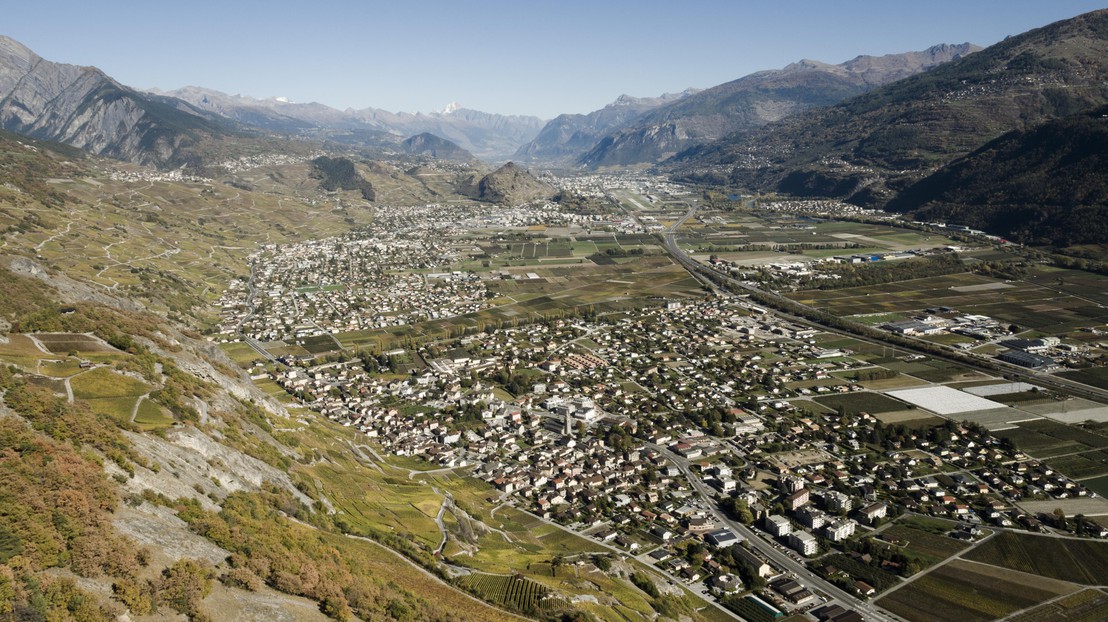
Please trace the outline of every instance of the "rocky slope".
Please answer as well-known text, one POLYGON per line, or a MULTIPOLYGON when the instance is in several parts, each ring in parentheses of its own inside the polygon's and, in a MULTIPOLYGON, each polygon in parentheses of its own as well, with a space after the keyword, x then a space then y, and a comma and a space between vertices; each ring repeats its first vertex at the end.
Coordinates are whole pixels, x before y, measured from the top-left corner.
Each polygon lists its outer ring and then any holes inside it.
POLYGON ((227 124, 213 120, 181 102, 142 94, 119 84, 98 69, 50 62, 10 38, 0 36, 0 124, 6 130, 36 138, 60 142, 100 155, 137 162, 164 166, 179 163, 184 150, 205 135, 225 135, 232 131, 227 124))
POLYGON ((525 169, 514 163, 510 162, 479 179, 474 175, 464 186, 463 191, 478 200, 498 204, 517 204, 552 197, 556 190, 548 184, 538 179, 525 169))
POLYGON ((931 68, 981 49, 968 43, 959 45, 938 45, 923 51, 877 57, 861 56, 836 66, 807 59, 778 70, 762 71, 694 94, 646 113, 627 126, 607 134, 579 159, 580 164, 590 167, 655 163, 697 144, 717 139, 739 130, 762 126, 810 108, 830 105, 873 88, 931 68))
POLYGON ((888 206, 889 210, 909 212, 922 219, 954 222, 995 232, 1022 242, 1063 246, 1102 243, 1108 239, 1108 154, 1108 106, 1093 111, 1050 121, 1030 129, 1012 131, 992 141, 965 157, 958 159, 904 190, 888 206))
POLYGON ((408 138, 401 143, 401 149, 407 154, 428 156, 433 158, 459 162, 470 162, 477 159, 472 154, 454 143, 430 133, 425 132, 408 138))

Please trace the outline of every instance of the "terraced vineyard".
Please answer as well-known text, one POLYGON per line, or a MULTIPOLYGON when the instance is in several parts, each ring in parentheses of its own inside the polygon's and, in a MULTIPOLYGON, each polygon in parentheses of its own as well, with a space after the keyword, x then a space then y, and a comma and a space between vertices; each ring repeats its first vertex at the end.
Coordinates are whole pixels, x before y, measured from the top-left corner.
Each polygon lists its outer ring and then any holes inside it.
POLYGON ((550 611, 568 607, 570 603, 560 598, 550 598, 551 591, 543 585, 518 575, 472 574, 462 578, 459 582, 461 586, 487 601, 495 603, 509 609, 524 612, 532 612, 538 610, 550 611))

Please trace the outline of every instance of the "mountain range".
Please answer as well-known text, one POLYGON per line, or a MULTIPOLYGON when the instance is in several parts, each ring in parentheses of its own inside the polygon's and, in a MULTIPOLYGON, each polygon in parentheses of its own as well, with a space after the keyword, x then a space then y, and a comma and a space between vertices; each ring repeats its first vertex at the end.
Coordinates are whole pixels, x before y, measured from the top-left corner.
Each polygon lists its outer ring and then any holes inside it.
POLYGON ((230 125, 179 100, 145 94, 122 85, 96 68, 48 62, 12 38, 0 36, 0 125, 6 130, 39 139, 64 143, 103 156, 161 166, 177 164, 181 152, 205 136, 234 134, 236 130, 230 125))
POLYGON ((699 92, 699 90, 690 88, 680 93, 662 95, 658 97, 636 97, 624 94, 605 107, 587 114, 563 114, 548 122, 533 140, 519 148, 513 158, 527 162, 540 162, 548 164, 572 164, 575 159, 590 149, 608 132, 625 126, 649 111, 699 92))
POLYGON ((351 145, 377 147, 382 139, 396 143, 413 135, 429 133, 452 142, 482 159, 497 160, 511 156, 520 145, 532 139, 542 127, 544 121, 534 116, 502 115, 472 110, 453 104, 442 111, 427 113, 396 113, 374 108, 338 110, 318 103, 295 103, 283 98, 257 99, 240 95, 230 95, 214 90, 191 86, 171 91, 151 91, 156 95, 172 97, 187 102, 198 109, 246 124, 275 131, 325 140, 332 139, 351 145), (359 136, 373 137, 368 141, 357 140, 359 136))
MULTIPOLYGON (((16 41, 0 37, 0 125, 7 131, 75 146, 96 154, 162 167, 203 166, 210 155, 265 145, 310 145, 372 157, 397 153, 469 162, 473 156, 499 162, 509 157, 531 166, 596 169, 657 165, 684 180, 802 196, 839 198, 868 207, 887 207, 991 226, 1022 239, 1044 239, 1035 223, 1062 222, 1052 215, 1022 218, 995 217, 1028 200, 1051 211, 1096 200, 1097 192, 1077 194, 1049 184, 1051 201, 1018 182, 990 195, 953 191, 953 179, 974 187, 987 181, 981 172, 991 167, 1022 178, 1071 179, 1070 188, 1095 189, 1099 185, 1076 178, 1091 174, 1097 147, 1066 134, 1091 129, 1096 117, 1085 114, 1108 103, 1108 11, 1101 10, 1013 36, 984 50, 971 44, 937 45, 921 52, 860 57, 835 65, 805 59, 778 70, 758 72, 712 88, 646 98, 626 96, 590 114, 561 115, 544 125, 538 117, 499 115, 469 110, 455 104, 428 114, 394 113, 372 108, 340 111, 317 103, 299 104, 280 98, 260 100, 191 86, 171 92, 142 92, 123 86, 97 69, 48 62, 16 41), (1063 166, 1063 176, 1049 177, 1049 166, 1063 166), (999 165, 1001 156, 1020 165, 999 165)), ((1052 232, 1048 238, 1072 241, 1086 238, 1052 232)))
POLYGON ((758 72, 687 96, 657 107, 606 134, 578 158, 578 163, 589 168, 658 162, 694 145, 720 138, 739 130, 762 126, 810 108, 830 105, 878 86, 916 74, 979 50, 978 46, 965 43, 958 45, 936 45, 924 51, 880 56, 861 56, 837 65, 808 60, 793 63, 782 69, 758 72))
POLYGON ((715 170, 720 176, 715 181, 798 195, 842 198, 863 206, 882 207, 909 186, 1010 131, 1027 130, 1048 121, 1094 109, 1108 101, 1108 11, 1101 10, 1013 36, 986 49, 828 107, 811 110, 750 131, 737 132, 721 140, 695 147, 675 158, 673 166, 686 172, 715 170))

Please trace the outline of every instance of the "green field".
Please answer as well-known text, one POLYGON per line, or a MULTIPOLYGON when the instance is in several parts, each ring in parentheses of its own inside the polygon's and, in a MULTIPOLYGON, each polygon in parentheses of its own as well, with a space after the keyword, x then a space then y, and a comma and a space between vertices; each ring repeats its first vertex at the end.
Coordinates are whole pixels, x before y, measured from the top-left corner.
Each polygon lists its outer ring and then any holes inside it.
POLYGON ((1108 389, 1108 367, 1095 367, 1086 369, 1060 372, 1058 375, 1065 378, 1100 388, 1104 389, 1108 389))
POLYGON ((925 567, 939 562, 968 548, 968 543, 908 525, 896 524, 882 532, 882 539, 894 538, 903 543, 900 548, 909 558, 916 559, 925 567))
POLYGON ((1108 497, 1108 475, 1080 481, 1080 483, 1090 490, 1104 497, 1108 497))
POLYGON ((137 397, 146 393, 151 390, 149 386, 138 380, 118 374, 106 368, 97 368, 73 377, 70 381, 75 397, 79 399, 90 399, 124 397, 137 397))
POLYGON ((541 610, 564 608, 569 604, 563 599, 546 599, 550 592, 545 586, 518 575, 495 575, 474 573, 461 578, 458 583, 481 598, 514 611, 529 612, 541 610))
POLYGON ((168 427, 173 424, 174 420, 163 408, 148 399, 144 399, 139 405, 134 421, 142 430, 151 430, 168 427))

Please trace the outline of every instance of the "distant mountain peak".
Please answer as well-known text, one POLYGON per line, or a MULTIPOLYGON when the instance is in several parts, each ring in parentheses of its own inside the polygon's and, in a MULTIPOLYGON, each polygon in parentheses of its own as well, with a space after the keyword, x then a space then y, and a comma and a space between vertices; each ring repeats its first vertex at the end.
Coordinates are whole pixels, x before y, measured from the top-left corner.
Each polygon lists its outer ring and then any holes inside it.
POLYGON ((461 109, 461 105, 455 101, 451 101, 443 110, 439 111, 440 114, 447 115, 455 112, 460 109, 461 109))

